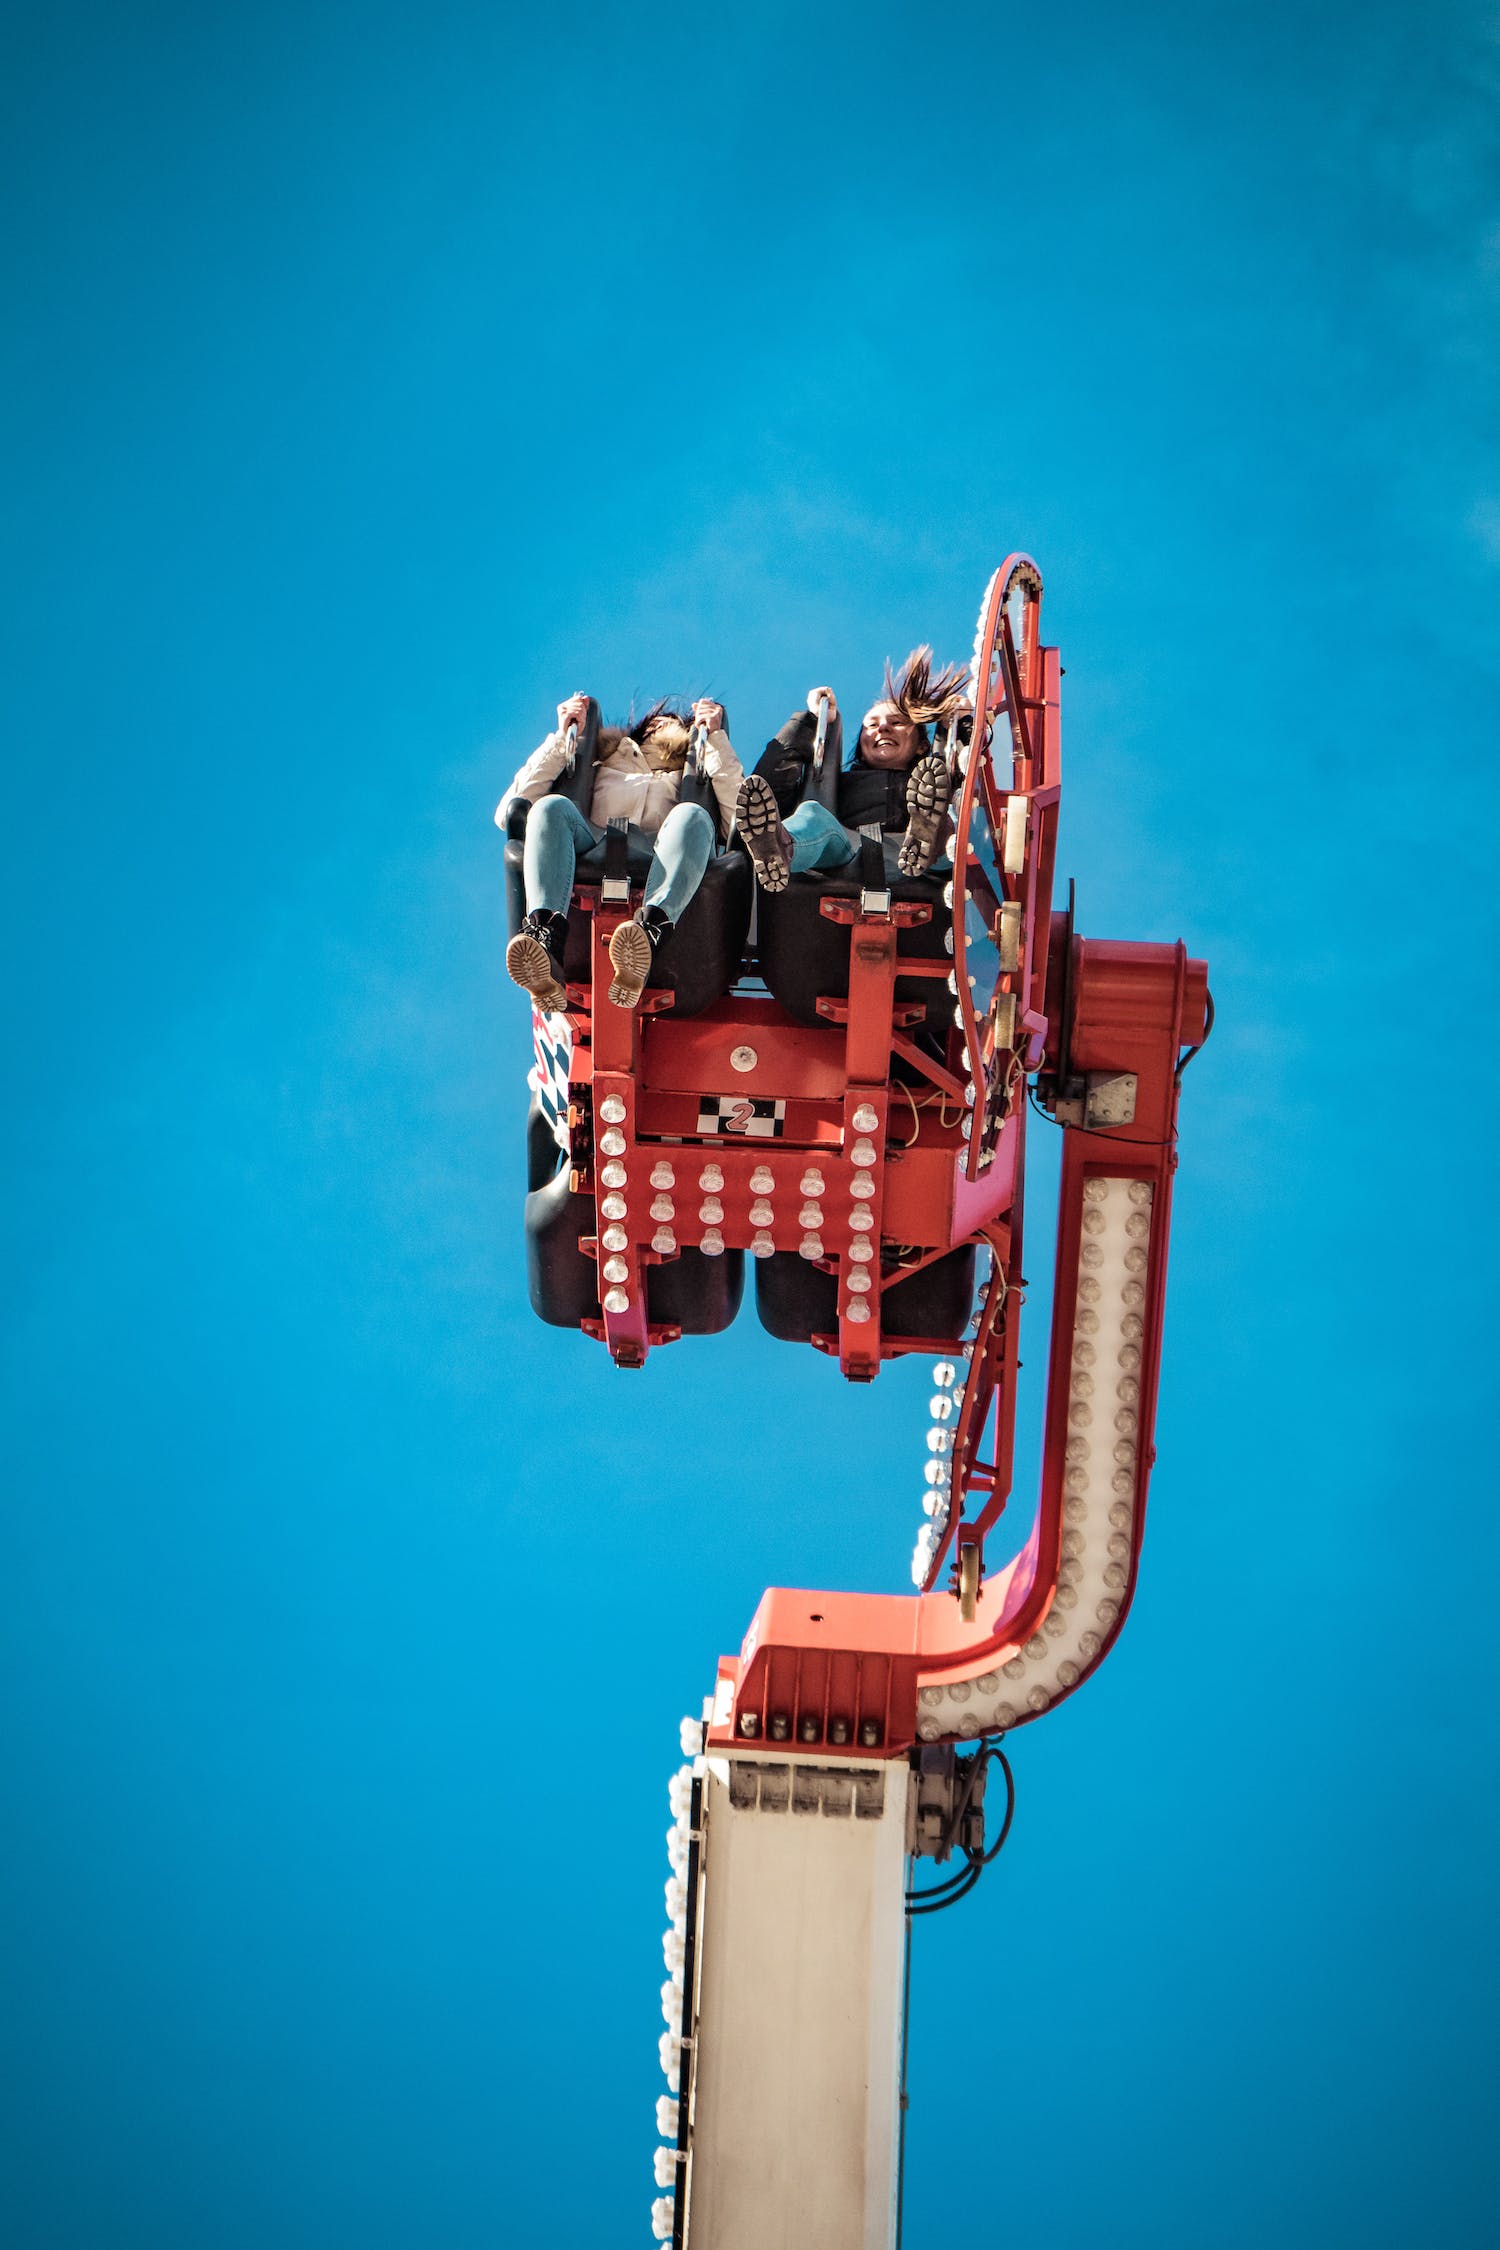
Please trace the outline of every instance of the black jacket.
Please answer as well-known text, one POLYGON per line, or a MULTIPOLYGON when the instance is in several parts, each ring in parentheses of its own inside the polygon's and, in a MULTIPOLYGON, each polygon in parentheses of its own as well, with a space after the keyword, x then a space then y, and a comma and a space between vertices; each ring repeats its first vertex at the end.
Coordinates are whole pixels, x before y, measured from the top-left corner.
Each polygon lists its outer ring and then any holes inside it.
MULTIPOLYGON (((883 833, 903 834, 907 824, 906 790, 909 772, 874 768, 860 762, 838 775, 835 816, 853 831, 878 821, 883 833)), ((755 770, 772 784, 783 819, 800 802, 816 736, 816 718, 805 710, 793 716, 768 745, 755 770)), ((824 755, 838 757, 842 751, 831 730, 824 755)))

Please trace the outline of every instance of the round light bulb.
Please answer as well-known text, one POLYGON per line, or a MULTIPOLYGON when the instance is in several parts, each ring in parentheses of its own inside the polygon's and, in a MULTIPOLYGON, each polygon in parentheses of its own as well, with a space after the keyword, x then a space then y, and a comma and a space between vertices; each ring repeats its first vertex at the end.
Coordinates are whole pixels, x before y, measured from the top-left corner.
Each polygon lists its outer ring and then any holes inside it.
POLYGON ((599 1104, 599 1114, 603 1122, 610 1125, 618 1125, 624 1122, 626 1115, 626 1107, 624 1101, 616 1095, 607 1095, 599 1104))
POLYGON ((825 1176, 815 1168, 809 1168, 803 1175, 799 1184, 799 1190, 805 1197, 814 1198, 821 1196, 825 1190, 825 1176))
POLYGON ((871 1104, 861 1103, 854 1111, 852 1121, 853 1128, 858 1133, 872 1133, 877 1129, 879 1122, 878 1112, 871 1104))
POLYGON ((845 1316, 849 1321, 857 1324, 869 1321, 872 1316, 870 1308, 861 1297, 852 1297, 845 1307, 845 1316))
POLYGON ((856 1140, 850 1153, 852 1162, 857 1166, 870 1167, 876 1163, 876 1148, 870 1140, 862 1138, 856 1140))
POLYGON ((611 1161, 604 1166, 600 1177, 605 1187, 611 1189, 623 1188, 626 1184, 627 1174, 625 1166, 617 1161, 611 1161))
POLYGON ((749 1184, 752 1193, 761 1196, 773 1194, 775 1183, 775 1175, 768 1166, 760 1165, 755 1168, 751 1175, 749 1184))
POLYGON ((749 1217, 752 1227, 765 1228, 772 1225, 774 1218, 774 1211, 771 1203, 759 1199, 751 1205, 749 1217))
POLYGON ((620 1284, 628 1281, 630 1268, 627 1261, 619 1257, 608 1257, 604 1263, 603 1274, 607 1283, 620 1284))
POLYGON ((608 1220, 624 1220, 627 1215, 627 1205, 624 1197, 617 1193, 611 1193, 604 1197, 601 1206, 602 1215, 608 1220))
POLYGON ((810 1202, 803 1206, 798 1215, 798 1222, 805 1231, 817 1231, 823 1223, 823 1212, 818 1204, 810 1202))
POLYGON ((652 1238, 652 1248, 659 1256, 667 1256, 676 1252, 677 1240, 675 1234, 670 1227, 662 1226, 657 1229, 652 1238))
POLYGON ((716 1193, 722 1189, 724 1184, 724 1176, 721 1168, 716 1164, 709 1164, 704 1167, 699 1176, 699 1187, 706 1192, 716 1193))
POLYGON ((942 1360, 934 1364, 932 1372, 932 1380, 939 1389, 952 1389, 957 1378, 957 1369, 954 1363, 948 1360, 942 1360))
POLYGON ((704 1254, 710 1256, 717 1256, 722 1254, 725 1248, 723 1235, 715 1228, 710 1227, 703 1232, 699 1246, 704 1254))
POLYGON ((872 1285, 870 1275, 862 1269, 855 1269, 846 1276, 847 1286, 850 1291, 861 1295, 870 1291, 872 1285))
POLYGON ((823 1254, 823 1245, 819 1236, 810 1233, 804 1235, 798 1245, 799 1255, 810 1261, 820 1259, 823 1254))
POLYGON ((659 1162, 654 1165, 650 1175, 650 1184, 656 1189, 671 1189, 675 1184, 675 1173, 670 1163, 659 1162))
POLYGON ((855 1208, 850 1211, 848 1223, 854 1233, 868 1233, 873 1231, 874 1225, 873 1215, 867 1210, 860 1208, 855 1208))
POLYGON ((875 1182, 868 1172, 857 1171, 853 1176, 850 1185, 851 1196, 857 1200, 864 1201, 872 1199, 876 1193, 875 1182))
POLYGON ((774 1254, 775 1248, 774 1238, 771 1233, 764 1231, 757 1231, 752 1237, 750 1246, 752 1254, 758 1258, 766 1258, 774 1254))
POLYGON ((630 1299, 624 1288, 612 1287, 606 1291, 603 1301, 603 1309, 607 1314, 619 1315, 629 1311, 630 1299))
POLYGON ((863 1265, 872 1262, 875 1254, 874 1249, 868 1240, 861 1236, 856 1236, 849 1245, 848 1256, 852 1264, 863 1265))
POLYGON ((717 1226, 722 1222, 724 1214, 722 1202, 710 1195, 699 1206, 699 1218, 706 1226, 717 1226))
POLYGON ((629 1236, 625 1229, 617 1224, 610 1224, 605 1230, 602 1238, 603 1246, 607 1252, 620 1252, 629 1248, 629 1236))
POLYGON ((662 1223, 670 1222, 675 1216, 675 1204, 670 1196, 660 1195, 653 1199, 649 1209, 649 1214, 653 1220, 662 1223))
POLYGON ((612 1128, 604 1132, 600 1138, 599 1147, 604 1156, 615 1157, 623 1155, 627 1146, 625 1136, 618 1130, 612 1128))

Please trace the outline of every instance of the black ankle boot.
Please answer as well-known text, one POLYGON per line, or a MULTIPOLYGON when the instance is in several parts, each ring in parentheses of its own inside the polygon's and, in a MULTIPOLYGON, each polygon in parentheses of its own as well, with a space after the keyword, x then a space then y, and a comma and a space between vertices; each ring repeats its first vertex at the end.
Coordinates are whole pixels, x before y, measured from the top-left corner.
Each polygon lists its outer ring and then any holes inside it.
POLYGON ((639 910, 635 918, 646 933, 654 953, 664 939, 671 935, 676 926, 660 906, 646 906, 639 910))
POLYGON ((521 925, 521 934, 533 937, 542 944, 554 965, 559 983, 563 981, 563 959, 567 927, 567 915, 546 910, 535 910, 526 914, 521 925))

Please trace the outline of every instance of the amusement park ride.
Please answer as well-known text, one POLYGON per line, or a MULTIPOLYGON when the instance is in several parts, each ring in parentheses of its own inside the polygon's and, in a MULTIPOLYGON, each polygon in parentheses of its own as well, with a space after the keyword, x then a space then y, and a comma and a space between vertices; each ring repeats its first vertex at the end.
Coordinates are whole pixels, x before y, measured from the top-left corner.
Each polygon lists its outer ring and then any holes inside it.
MULTIPOLYGON (((910 1352, 936 1358, 913 1594, 767 1591, 737 1655, 723 1658, 700 1719, 684 1720, 670 1843, 655 2239, 693 2250, 883 2250, 898 2242, 907 1921, 965 1896, 1009 1829, 1010 1773, 999 1739, 1068 1697, 1108 1655, 1130 1606, 1140 1554, 1158 1382, 1180 1075, 1212 1025, 1206 967, 1177 946, 1087 939, 1052 901, 1061 771, 1058 652, 1040 641, 1042 578, 1030 558, 1013 554, 992 577, 981 604, 966 718, 941 737, 955 778, 948 868, 900 878, 871 836, 854 864, 761 896, 752 968, 745 965, 753 886, 748 858, 733 845, 715 859, 635 1011, 609 1005, 609 936, 633 906, 621 836, 581 862, 569 928, 567 1014, 536 1016, 526 1224, 532 1304, 544 1320, 581 1328, 630 1369, 656 1347, 729 1325, 752 1257, 759 1315, 776 1337, 812 1344, 858 1383, 910 1352), (1055 1286, 1039 1500, 1028 1540, 1012 1561, 987 1577, 984 1545, 1009 1497, 1016 1407, 1027 1096, 1063 1130, 1055 1286), (1008 1790, 1004 1820, 986 1842, 984 1783, 998 1769, 1008 1790), (928 1890, 911 1884, 922 1857, 957 1867, 928 1890)), ((839 750, 824 710, 806 788, 832 804, 839 750)), ((562 786, 586 802, 594 711, 562 786)), ((506 852, 519 921, 520 808, 506 852)))

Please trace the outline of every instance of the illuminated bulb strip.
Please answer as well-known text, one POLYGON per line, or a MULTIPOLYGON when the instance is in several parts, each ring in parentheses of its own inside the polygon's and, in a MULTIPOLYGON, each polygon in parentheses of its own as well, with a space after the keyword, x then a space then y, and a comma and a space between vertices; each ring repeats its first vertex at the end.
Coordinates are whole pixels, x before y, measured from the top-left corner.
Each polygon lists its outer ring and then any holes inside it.
MULTIPOLYGON (((702 1757, 704 1735, 703 1722, 687 1716, 680 1725, 682 1754, 693 1761, 678 1768, 669 1779, 668 1798, 673 1820, 666 1839, 671 1873, 665 1889, 668 1925, 663 1938, 663 1956, 668 1975, 661 1988, 662 2013, 667 2027, 659 2039, 659 2058, 670 2091, 656 2100, 656 2130, 663 2145, 654 2150, 653 2171, 656 2186, 667 2191, 652 2203, 652 2227, 655 2240, 670 2241, 675 2218, 675 2194, 683 2159, 678 2147, 683 2055, 686 1968, 690 1916, 696 1920, 697 1901, 688 1896, 687 1875, 694 1834, 691 1824, 694 1778, 704 1772, 702 1757)), ((693 2025, 687 2024, 686 2036, 691 2039, 693 2025)))
POLYGON ((971 1681, 931 1682, 920 1689, 917 1733, 921 1740, 974 1735, 1025 1723, 1077 1682, 1117 1623, 1129 1580, 1139 1478, 1140 1400, 1153 1188, 1149 1182, 1094 1178, 1085 1182, 1077 1298, 1072 1346, 1058 1583, 1053 1605, 1030 1641, 1002 1666, 971 1681))
POLYGON ((952 1441, 944 1425, 958 1413, 962 1395, 958 1368, 952 1360, 941 1360, 933 1368, 934 1391, 929 1408, 933 1426, 925 1435, 931 1456, 923 1467, 928 1490, 922 1495, 922 1511, 929 1521, 921 1527, 913 1553, 911 1567, 912 1581, 919 1589, 925 1585, 948 1527, 952 1509, 952 1441), (934 1443, 940 1432, 943 1442, 941 1446, 934 1443))

